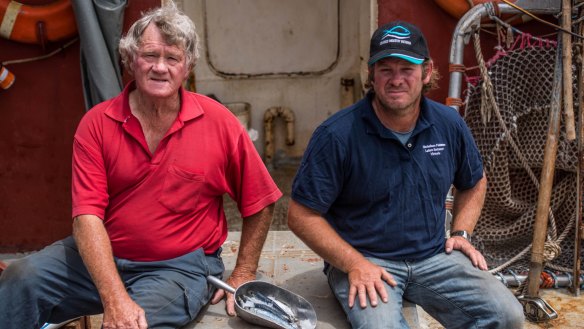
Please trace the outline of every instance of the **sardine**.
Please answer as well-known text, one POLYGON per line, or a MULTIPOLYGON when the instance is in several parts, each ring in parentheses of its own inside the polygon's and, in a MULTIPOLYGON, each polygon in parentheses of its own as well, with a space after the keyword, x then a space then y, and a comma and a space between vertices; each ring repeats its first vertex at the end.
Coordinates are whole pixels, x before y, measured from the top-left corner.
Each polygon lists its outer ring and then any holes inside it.
POLYGON ((288 329, 301 329, 295 323, 291 323, 274 314, 274 313, 269 310, 263 308, 264 306, 255 307, 248 309, 248 311, 277 325, 283 328, 288 329))
POLYGON ((256 297, 263 303, 269 307, 273 308, 284 314, 289 321, 290 322, 296 322, 297 320, 294 314, 290 308, 286 306, 282 307, 285 303, 277 302, 276 301, 275 297, 272 296, 268 297, 260 292, 254 291, 250 291, 251 295, 256 297))
POLYGON ((250 292, 248 295, 238 296, 238 304, 247 311, 263 317, 272 322, 285 328, 295 329, 299 329, 298 321, 294 315, 291 315, 279 305, 272 300, 260 293, 254 292, 250 292))

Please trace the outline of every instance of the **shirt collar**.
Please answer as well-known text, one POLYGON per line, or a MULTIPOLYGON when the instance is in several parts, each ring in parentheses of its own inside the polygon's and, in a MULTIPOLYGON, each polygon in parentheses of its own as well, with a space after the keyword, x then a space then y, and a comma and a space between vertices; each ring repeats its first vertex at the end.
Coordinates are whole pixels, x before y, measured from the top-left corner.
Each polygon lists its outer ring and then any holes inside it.
MULTIPOLYGON (((387 138, 396 139, 395 135, 381 123, 374 110, 372 104, 374 93, 370 90, 365 97, 365 105, 362 112, 362 117, 365 122, 367 133, 376 134, 383 138, 387 138)), ((411 136, 415 135, 433 125, 428 119, 430 111, 426 97, 422 95, 420 105, 420 116, 419 116, 411 136)))
MULTIPOLYGON (((125 87, 121 94, 115 97, 104 113, 116 121, 125 122, 131 115, 131 111, 129 103, 129 94, 136 88, 135 81, 130 81, 125 87)), ((179 90, 181 97, 181 107, 178 118, 182 122, 194 119, 204 113, 203 108, 197 100, 194 94, 187 91, 181 86, 179 90)))

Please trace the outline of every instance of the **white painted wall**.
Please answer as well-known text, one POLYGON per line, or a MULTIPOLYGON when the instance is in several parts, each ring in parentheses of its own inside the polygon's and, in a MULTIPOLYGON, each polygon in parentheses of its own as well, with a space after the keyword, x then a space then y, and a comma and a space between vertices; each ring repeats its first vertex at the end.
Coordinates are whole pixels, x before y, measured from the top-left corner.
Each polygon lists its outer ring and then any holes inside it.
POLYGON ((214 94, 222 103, 248 102, 251 106, 250 126, 259 132, 259 138, 255 143, 260 154, 264 154, 264 135, 263 118, 265 110, 273 106, 283 106, 292 109, 295 115, 295 144, 291 146, 284 145, 285 127, 282 119, 275 120, 275 137, 276 153, 283 152, 289 157, 298 157, 302 155, 310 137, 316 126, 341 108, 341 78, 351 78, 355 79, 356 99, 361 97, 361 84, 365 76, 370 34, 376 26, 376 0, 184 0, 176 3, 195 21, 202 43, 201 56, 195 69, 197 93, 214 94))

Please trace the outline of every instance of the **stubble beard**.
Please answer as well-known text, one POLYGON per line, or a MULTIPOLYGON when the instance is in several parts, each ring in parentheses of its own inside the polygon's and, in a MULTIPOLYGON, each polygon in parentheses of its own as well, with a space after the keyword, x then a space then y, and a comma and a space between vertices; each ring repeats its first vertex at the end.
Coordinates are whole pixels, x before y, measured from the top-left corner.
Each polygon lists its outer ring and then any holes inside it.
POLYGON ((376 95, 377 100, 377 104, 380 110, 386 113, 399 116, 405 115, 415 108, 416 104, 418 104, 421 98, 421 95, 419 95, 410 102, 406 103, 402 103, 398 101, 393 101, 389 100, 389 101, 383 98, 378 95, 376 95))

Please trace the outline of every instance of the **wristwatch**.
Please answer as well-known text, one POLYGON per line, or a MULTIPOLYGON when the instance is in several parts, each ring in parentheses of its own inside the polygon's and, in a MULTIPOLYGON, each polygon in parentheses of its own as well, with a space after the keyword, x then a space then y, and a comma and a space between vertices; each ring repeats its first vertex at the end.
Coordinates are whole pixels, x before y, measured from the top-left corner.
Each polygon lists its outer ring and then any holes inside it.
POLYGON ((450 237, 459 236, 460 236, 469 241, 470 243, 471 239, 471 234, 464 230, 459 230, 450 233, 450 237))

